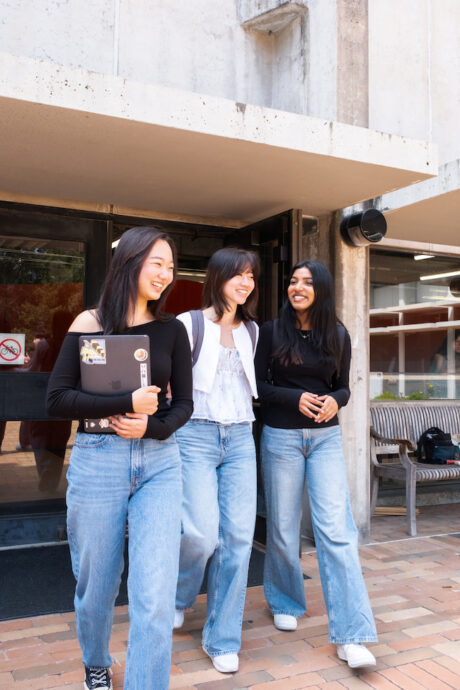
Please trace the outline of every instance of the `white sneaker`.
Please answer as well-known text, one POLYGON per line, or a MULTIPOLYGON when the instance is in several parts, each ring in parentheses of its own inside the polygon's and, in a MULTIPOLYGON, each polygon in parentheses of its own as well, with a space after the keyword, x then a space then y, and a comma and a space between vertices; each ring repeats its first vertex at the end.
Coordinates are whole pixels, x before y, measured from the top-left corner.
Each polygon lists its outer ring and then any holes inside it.
POLYGON ((295 616, 284 614, 274 614, 274 624, 277 629, 285 631, 293 631, 297 629, 297 620, 295 616))
POLYGON ((184 622, 184 612, 183 610, 175 609, 174 620, 173 629, 180 629, 182 626, 184 622))
POLYGON ((374 656, 364 645, 360 644, 351 643, 349 644, 337 645, 337 654, 340 659, 345 660, 350 668, 357 668, 367 666, 376 666, 376 660, 374 656))
POLYGON ((230 653, 214 656, 209 656, 216 670, 222 673, 233 673, 238 671, 239 665, 239 661, 237 653, 230 653))

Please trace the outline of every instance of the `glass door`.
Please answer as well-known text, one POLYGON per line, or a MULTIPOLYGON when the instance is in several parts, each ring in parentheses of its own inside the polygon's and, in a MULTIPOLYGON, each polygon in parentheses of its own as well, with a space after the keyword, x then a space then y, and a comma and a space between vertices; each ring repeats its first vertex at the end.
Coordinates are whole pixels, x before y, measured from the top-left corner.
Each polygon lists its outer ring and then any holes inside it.
POLYGON ((94 303, 107 266, 108 223, 54 214, 19 212, 0 208, 0 514, 0 546, 54 541, 65 537, 65 474, 77 422, 50 419, 46 413, 45 400, 48 379, 68 327, 79 312, 94 303))

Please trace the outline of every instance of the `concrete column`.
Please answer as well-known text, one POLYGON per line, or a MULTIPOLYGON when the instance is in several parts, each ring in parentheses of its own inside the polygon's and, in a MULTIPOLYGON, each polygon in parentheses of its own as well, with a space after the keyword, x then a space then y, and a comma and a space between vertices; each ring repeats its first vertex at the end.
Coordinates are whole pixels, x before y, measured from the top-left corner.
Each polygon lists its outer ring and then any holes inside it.
POLYGON ((368 0, 337 0, 337 120, 345 123, 367 127, 369 120, 369 98, 368 77, 369 67, 368 44, 368 0))
POLYGON ((352 346, 352 356, 350 372, 350 386, 352 394, 348 405, 339 412, 347 466, 353 514, 360 534, 361 543, 368 542, 370 531, 369 498, 370 464, 369 457, 369 318, 369 251, 367 247, 348 247, 341 238, 339 228, 341 217, 338 212, 331 225, 331 245, 334 255, 333 271, 336 288, 336 299, 338 316, 344 323, 350 333, 352 346))

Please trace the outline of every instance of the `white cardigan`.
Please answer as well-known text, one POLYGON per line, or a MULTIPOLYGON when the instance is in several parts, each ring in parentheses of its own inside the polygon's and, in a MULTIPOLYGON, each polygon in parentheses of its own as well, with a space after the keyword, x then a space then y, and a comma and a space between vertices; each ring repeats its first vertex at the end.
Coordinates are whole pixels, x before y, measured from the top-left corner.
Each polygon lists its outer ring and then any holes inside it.
MULTIPOLYGON (((193 388, 208 393, 212 390, 217 369, 221 331, 219 325, 204 317, 204 333, 202 345, 198 360, 193 368, 193 388)), ((243 322, 232 331, 235 346, 239 353, 244 370, 249 383, 253 398, 258 398, 254 367, 254 355, 251 337, 243 322)), ((184 312, 177 317, 186 326, 191 348, 193 347, 192 320, 189 312, 184 312)), ((256 323, 257 339, 258 337, 258 327, 256 323)))

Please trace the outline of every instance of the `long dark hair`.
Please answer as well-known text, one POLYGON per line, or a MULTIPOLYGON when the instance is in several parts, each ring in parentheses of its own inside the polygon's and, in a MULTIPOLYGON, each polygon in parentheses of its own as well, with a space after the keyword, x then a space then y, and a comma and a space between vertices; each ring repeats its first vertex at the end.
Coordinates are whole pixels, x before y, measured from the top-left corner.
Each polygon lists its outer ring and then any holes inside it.
POLYGON ((247 321, 256 319, 256 310, 258 299, 258 280, 260 273, 260 260, 256 254, 247 250, 231 247, 226 247, 215 252, 209 260, 203 289, 202 304, 203 308, 213 307, 220 321, 228 305, 223 293, 223 287, 226 282, 235 276, 247 270, 252 271, 255 283, 254 288, 243 305, 237 305, 235 321, 247 321))
MULTIPOLYGON (((340 354, 340 344, 337 330, 338 324, 342 325, 336 314, 333 279, 329 270, 325 265, 317 261, 303 260, 292 267, 289 277, 289 283, 295 271, 302 268, 306 268, 311 272, 315 297, 313 303, 309 308, 308 313, 311 331, 311 341, 318 351, 322 360, 337 367, 340 354)), ((297 315, 289 300, 286 299, 280 311, 279 320, 279 335, 280 343, 276 348, 273 356, 280 359, 282 364, 301 364, 301 355, 297 315)))
POLYGON ((152 226, 139 226, 127 230, 122 236, 115 250, 97 307, 97 316, 104 334, 118 334, 126 332, 128 326, 127 322, 130 309, 135 305, 137 300, 139 275, 144 262, 149 254, 152 247, 158 240, 165 240, 169 245, 172 252, 174 264, 174 277, 172 282, 163 292, 158 300, 148 301, 148 307, 155 320, 164 321, 172 318, 162 312, 162 307, 174 284, 177 269, 175 245, 170 237, 159 229, 152 226))

